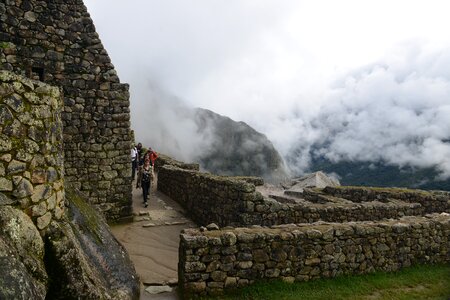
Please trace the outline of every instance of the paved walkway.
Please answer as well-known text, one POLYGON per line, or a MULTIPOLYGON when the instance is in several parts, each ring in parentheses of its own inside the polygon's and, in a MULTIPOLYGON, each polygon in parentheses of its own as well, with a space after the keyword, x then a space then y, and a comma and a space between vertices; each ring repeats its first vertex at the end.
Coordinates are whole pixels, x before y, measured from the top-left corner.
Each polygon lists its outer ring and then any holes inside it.
POLYGON ((156 182, 152 184, 148 208, 143 207, 142 189, 133 189, 133 204, 134 222, 129 224, 113 226, 111 229, 116 238, 122 243, 127 250, 135 266, 137 272, 141 280, 141 299, 178 299, 175 292, 152 295, 145 291, 148 286, 157 285, 170 285, 175 286, 177 282, 178 249, 179 241, 179 234, 182 229, 196 226, 193 222, 184 217, 184 210, 174 201, 156 190, 156 182))

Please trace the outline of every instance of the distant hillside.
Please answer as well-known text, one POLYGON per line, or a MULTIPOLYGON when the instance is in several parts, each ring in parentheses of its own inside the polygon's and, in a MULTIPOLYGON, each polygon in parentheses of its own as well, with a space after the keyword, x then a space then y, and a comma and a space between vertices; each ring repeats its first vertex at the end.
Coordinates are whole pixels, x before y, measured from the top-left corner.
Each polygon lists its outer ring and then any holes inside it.
POLYGON ((244 122, 236 122, 229 118, 204 109, 196 109, 195 114, 195 121, 199 129, 200 133, 204 134, 207 130, 212 139, 210 147, 199 156, 200 164, 204 169, 217 174, 238 176, 243 175, 260 176, 269 181, 276 181, 287 177, 287 173, 280 155, 266 136, 258 132, 244 122))
POLYGON ((408 167, 400 168, 398 166, 388 165, 381 162, 376 163, 368 162, 357 162, 343 161, 336 163, 331 162, 323 158, 315 158, 312 162, 310 171, 321 170, 327 173, 337 173, 340 177, 340 181, 342 185, 384 186, 385 187, 403 187, 438 190, 445 190, 450 191, 450 180, 441 181, 436 179, 438 172, 433 168, 423 168, 421 169, 408 167))

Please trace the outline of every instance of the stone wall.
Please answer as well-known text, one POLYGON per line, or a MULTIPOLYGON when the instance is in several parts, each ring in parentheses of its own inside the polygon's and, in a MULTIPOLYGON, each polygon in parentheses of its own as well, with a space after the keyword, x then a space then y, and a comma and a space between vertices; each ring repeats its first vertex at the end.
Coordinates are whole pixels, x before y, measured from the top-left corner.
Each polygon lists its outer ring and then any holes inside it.
POLYGON ((163 166, 164 166, 168 165, 177 167, 182 169, 198 171, 200 170, 200 165, 196 163, 187 163, 180 161, 174 159, 166 155, 162 154, 158 154, 158 157, 155 162, 155 169, 157 173, 163 166))
POLYGON ((332 224, 328 223, 275 226, 271 228, 241 228, 213 231, 186 230, 181 236, 179 263, 179 285, 184 294, 220 294, 224 289, 244 286, 260 279, 282 279, 288 282, 303 281, 319 278, 328 278, 346 274, 363 274, 378 270, 393 271, 417 263, 450 263, 450 216, 446 214, 436 215, 425 217, 405 217, 401 219, 381 222, 359 222, 344 224, 332 224))
POLYGON ((227 224, 241 224, 239 213, 245 210, 243 206, 248 198, 254 197, 255 193, 255 186, 244 181, 226 177, 218 176, 193 170, 186 170, 170 165, 166 165, 159 168, 157 185, 159 190, 176 201, 185 208, 189 216, 198 224, 205 225, 214 222, 222 225, 227 224))
POLYGON ((70 296, 75 299, 139 299, 139 281, 134 268, 125 250, 113 236, 103 217, 87 203, 76 191, 65 184, 64 171, 63 132, 61 114, 64 103, 59 88, 50 86, 40 81, 33 80, 2 70, 0 74, 0 270, 0 299, 62 299, 70 296))
POLYGON ((436 193, 417 190, 354 188, 340 187, 341 188, 307 189, 301 194, 302 199, 287 198, 283 196, 263 197, 256 189, 254 183, 260 183, 252 179, 225 177, 169 166, 160 167, 158 178, 158 189, 185 207, 194 221, 201 225, 206 225, 213 222, 223 226, 273 225, 295 223, 311 223, 319 221, 336 222, 343 222, 373 220, 379 220, 389 218, 397 218, 407 215, 421 215, 434 212, 450 212, 450 196, 445 193, 436 193), (369 198, 362 194, 371 194, 369 198))
POLYGON ((50 223, 52 219, 60 220, 64 211, 64 168, 61 112, 63 107, 63 101, 58 88, 49 86, 41 82, 30 80, 6 71, 0 71, 0 205, 7 205, 19 207, 31 217, 39 230, 44 230, 50 223))
POLYGON ((101 42, 88 12, 81 0, 56 0, 44 1, 32 0, 28 1, 8 0, 0 3, 0 67, 52 85, 62 87, 64 102, 62 116, 64 132, 65 178, 86 195, 92 204, 101 210, 110 221, 131 217, 131 165, 129 159, 131 143, 129 99, 128 85, 121 83, 106 51, 101 42))
POLYGON ((396 199, 406 203, 417 203, 421 205, 425 213, 432 213, 450 210, 450 193, 442 191, 436 192, 430 192, 418 190, 412 190, 397 188, 378 188, 356 187, 326 187, 323 191, 325 194, 350 200, 357 203, 377 201, 386 203, 391 199, 396 199))

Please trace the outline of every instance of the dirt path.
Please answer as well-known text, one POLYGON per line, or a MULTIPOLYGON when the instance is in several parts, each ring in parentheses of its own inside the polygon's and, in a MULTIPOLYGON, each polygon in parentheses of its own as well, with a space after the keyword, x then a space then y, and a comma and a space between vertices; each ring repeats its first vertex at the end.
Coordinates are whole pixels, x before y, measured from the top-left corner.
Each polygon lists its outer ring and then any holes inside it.
POLYGON ((195 227, 196 225, 184 216, 184 211, 176 202, 157 191, 156 190, 156 183, 152 183, 149 205, 146 209, 143 204, 142 189, 133 189, 133 212, 135 216, 133 223, 122 225, 118 225, 111 228, 113 233, 116 237, 124 246, 127 250, 135 266, 137 272, 141 280, 141 299, 178 299, 175 292, 152 295, 145 291, 148 286, 155 285, 166 285, 164 284, 176 285, 177 279, 178 249, 180 231, 185 228, 195 227))

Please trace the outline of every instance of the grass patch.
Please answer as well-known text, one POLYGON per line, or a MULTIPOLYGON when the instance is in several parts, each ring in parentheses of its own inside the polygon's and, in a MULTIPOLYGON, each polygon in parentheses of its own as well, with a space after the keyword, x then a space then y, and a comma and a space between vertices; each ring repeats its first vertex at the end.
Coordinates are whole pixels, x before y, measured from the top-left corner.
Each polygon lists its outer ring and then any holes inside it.
POLYGON ((280 281, 262 281, 241 289, 229 291, 223 296, 207 298, 203 299, 306 299, 331 299, 335 300, 344 299, 385 300, 394 300, 425 299, 446 300, 450 299, 450 265, 425 265, 406 268, 398 272, 386 273, 379 272, 366 275, 350 276, 343 276, 333 279, 324 279, 291 284, 280 281))

